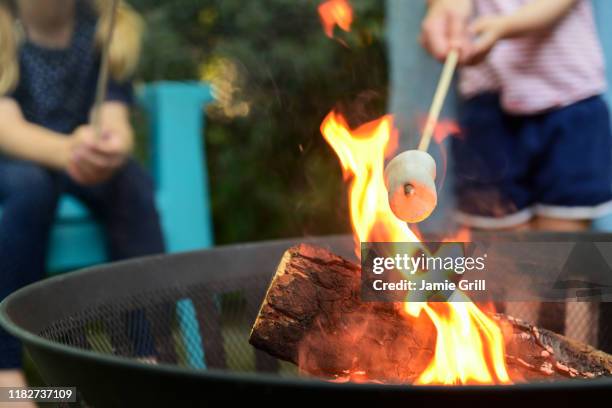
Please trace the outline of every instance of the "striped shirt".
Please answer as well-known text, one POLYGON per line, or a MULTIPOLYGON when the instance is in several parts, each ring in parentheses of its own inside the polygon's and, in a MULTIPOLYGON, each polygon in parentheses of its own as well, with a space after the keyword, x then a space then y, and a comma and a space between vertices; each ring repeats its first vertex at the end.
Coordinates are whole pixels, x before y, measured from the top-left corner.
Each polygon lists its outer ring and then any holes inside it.
MULTIPOLYGON (((496 92, 500 94, 503 108, 509 113, 522 114, 532 114, 565 106, 589 97, 603 93, 606 87, 604 59, 597 33, 590 0, 579 0, 572 10, 548 32, 525 37, 503 40, 498 43, 483 62, 475 66, 461 68, 459 87, 461 95, 467 98, 486 92, 496 92)), ((510 14, 530 0, 473 0, 477 16, 510 14)))

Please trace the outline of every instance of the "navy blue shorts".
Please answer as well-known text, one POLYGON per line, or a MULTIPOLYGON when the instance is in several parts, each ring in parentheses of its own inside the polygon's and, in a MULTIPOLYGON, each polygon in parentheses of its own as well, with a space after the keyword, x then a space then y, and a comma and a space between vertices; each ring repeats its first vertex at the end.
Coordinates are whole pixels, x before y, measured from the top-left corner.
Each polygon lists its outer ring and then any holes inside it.
POLYGON ((612 211, 612 135, 608 107, 600 96, 591 97, 568 106, 541 114, 525 116, 510 115, 502 110, 497 94, 483 94, 462 102, 459 118, 462 134, 452 142, 456 181, 455 185, 459 222, 479 228, 501 228, 519 225, 536 215, 555 218, 585 220, 596 218, 612 211))

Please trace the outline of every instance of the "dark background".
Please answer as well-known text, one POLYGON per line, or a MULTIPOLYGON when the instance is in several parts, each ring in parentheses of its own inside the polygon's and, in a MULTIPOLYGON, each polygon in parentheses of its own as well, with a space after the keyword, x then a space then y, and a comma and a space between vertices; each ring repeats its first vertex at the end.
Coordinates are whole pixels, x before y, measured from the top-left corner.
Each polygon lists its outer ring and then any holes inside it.
MULTIPOLYGON (((291 236, 349 232, 346 190, 336 157, 320 135, 319 126, 325 115, 334 107, 348 114, 350 123, 354 125, 385 113, 388 77, 383 21, 384 0, 361 0, 353 3, 355 18, 350 34, 336 29, 336 40, 324 36, 317 12, 318 0, 276 0, 256 1, 232 0, 183 0, 177 1, 131 0, 145 18, 147 31, 143 56, 137 81, 174 80, 203 80, 213 83, 218 101, 207 109, 207 127, 205 133, 216 244, 291 236)), ((146 132, 139 131, 142 140, 146 132)))

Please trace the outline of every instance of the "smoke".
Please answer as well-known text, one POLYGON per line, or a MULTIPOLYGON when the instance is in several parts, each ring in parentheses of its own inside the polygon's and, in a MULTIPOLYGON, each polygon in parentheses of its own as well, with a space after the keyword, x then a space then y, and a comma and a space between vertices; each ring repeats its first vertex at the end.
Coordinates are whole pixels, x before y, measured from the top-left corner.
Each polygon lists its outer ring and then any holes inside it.
POLYGON ((403 313, 401 304, 369 302, 361 304, 352 310, 335 310, 328 314, 322 314, 313 324, 311 329, 301 342, 299 347, 298 366, 303 373, 334 380, 347 381, 381 381, 395 383, 412 383, 424 369, 432 358, 435 341, 435 328, 426 317, 413 318, 403 313))

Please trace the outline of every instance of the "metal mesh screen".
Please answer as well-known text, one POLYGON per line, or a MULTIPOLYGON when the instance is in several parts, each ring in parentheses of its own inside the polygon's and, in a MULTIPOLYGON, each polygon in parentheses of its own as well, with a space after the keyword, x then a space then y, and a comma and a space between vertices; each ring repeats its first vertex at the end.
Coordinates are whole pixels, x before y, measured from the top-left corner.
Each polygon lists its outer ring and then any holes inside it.
POLYGON ((281 362, 253 348, 248 342, 250 328, 257 314, 271 277, 266 273, 191 286, 186 288, 180 286, 152 292, 143 293, 124 299, 113 299, 104 304, 93 306, 76 315, 54 322, 39 334, 44 338, 78 348, 135 359, 150 364, 166 363, 196 369, 214 368, 235 371, 259 371, 276 372, 283 375, 296 375, 296 369, 290 364, 281 362))
MULTIPOLYGON (((276 372, 283 375, 297 375, 294 365, 281 362, 253 348, 248 342, 250 328, 256 316, 270 279, 269 272, 205 283, 189 287, 177 287, 135 295, 124 299, 113 299, 104 304, 94 305, 78 314, 55 322, 40 333, 43 337, 53 341, 83 349, 135 359, 152 364, 164 363, 197 369, 215 368, 236 371, 259 371, 276 372)), ((570 302, 566 303, 508 303, 497 306, 501 311, 592 345, 608 352, 612 351, 612 303, 584 303, 570 302)))

